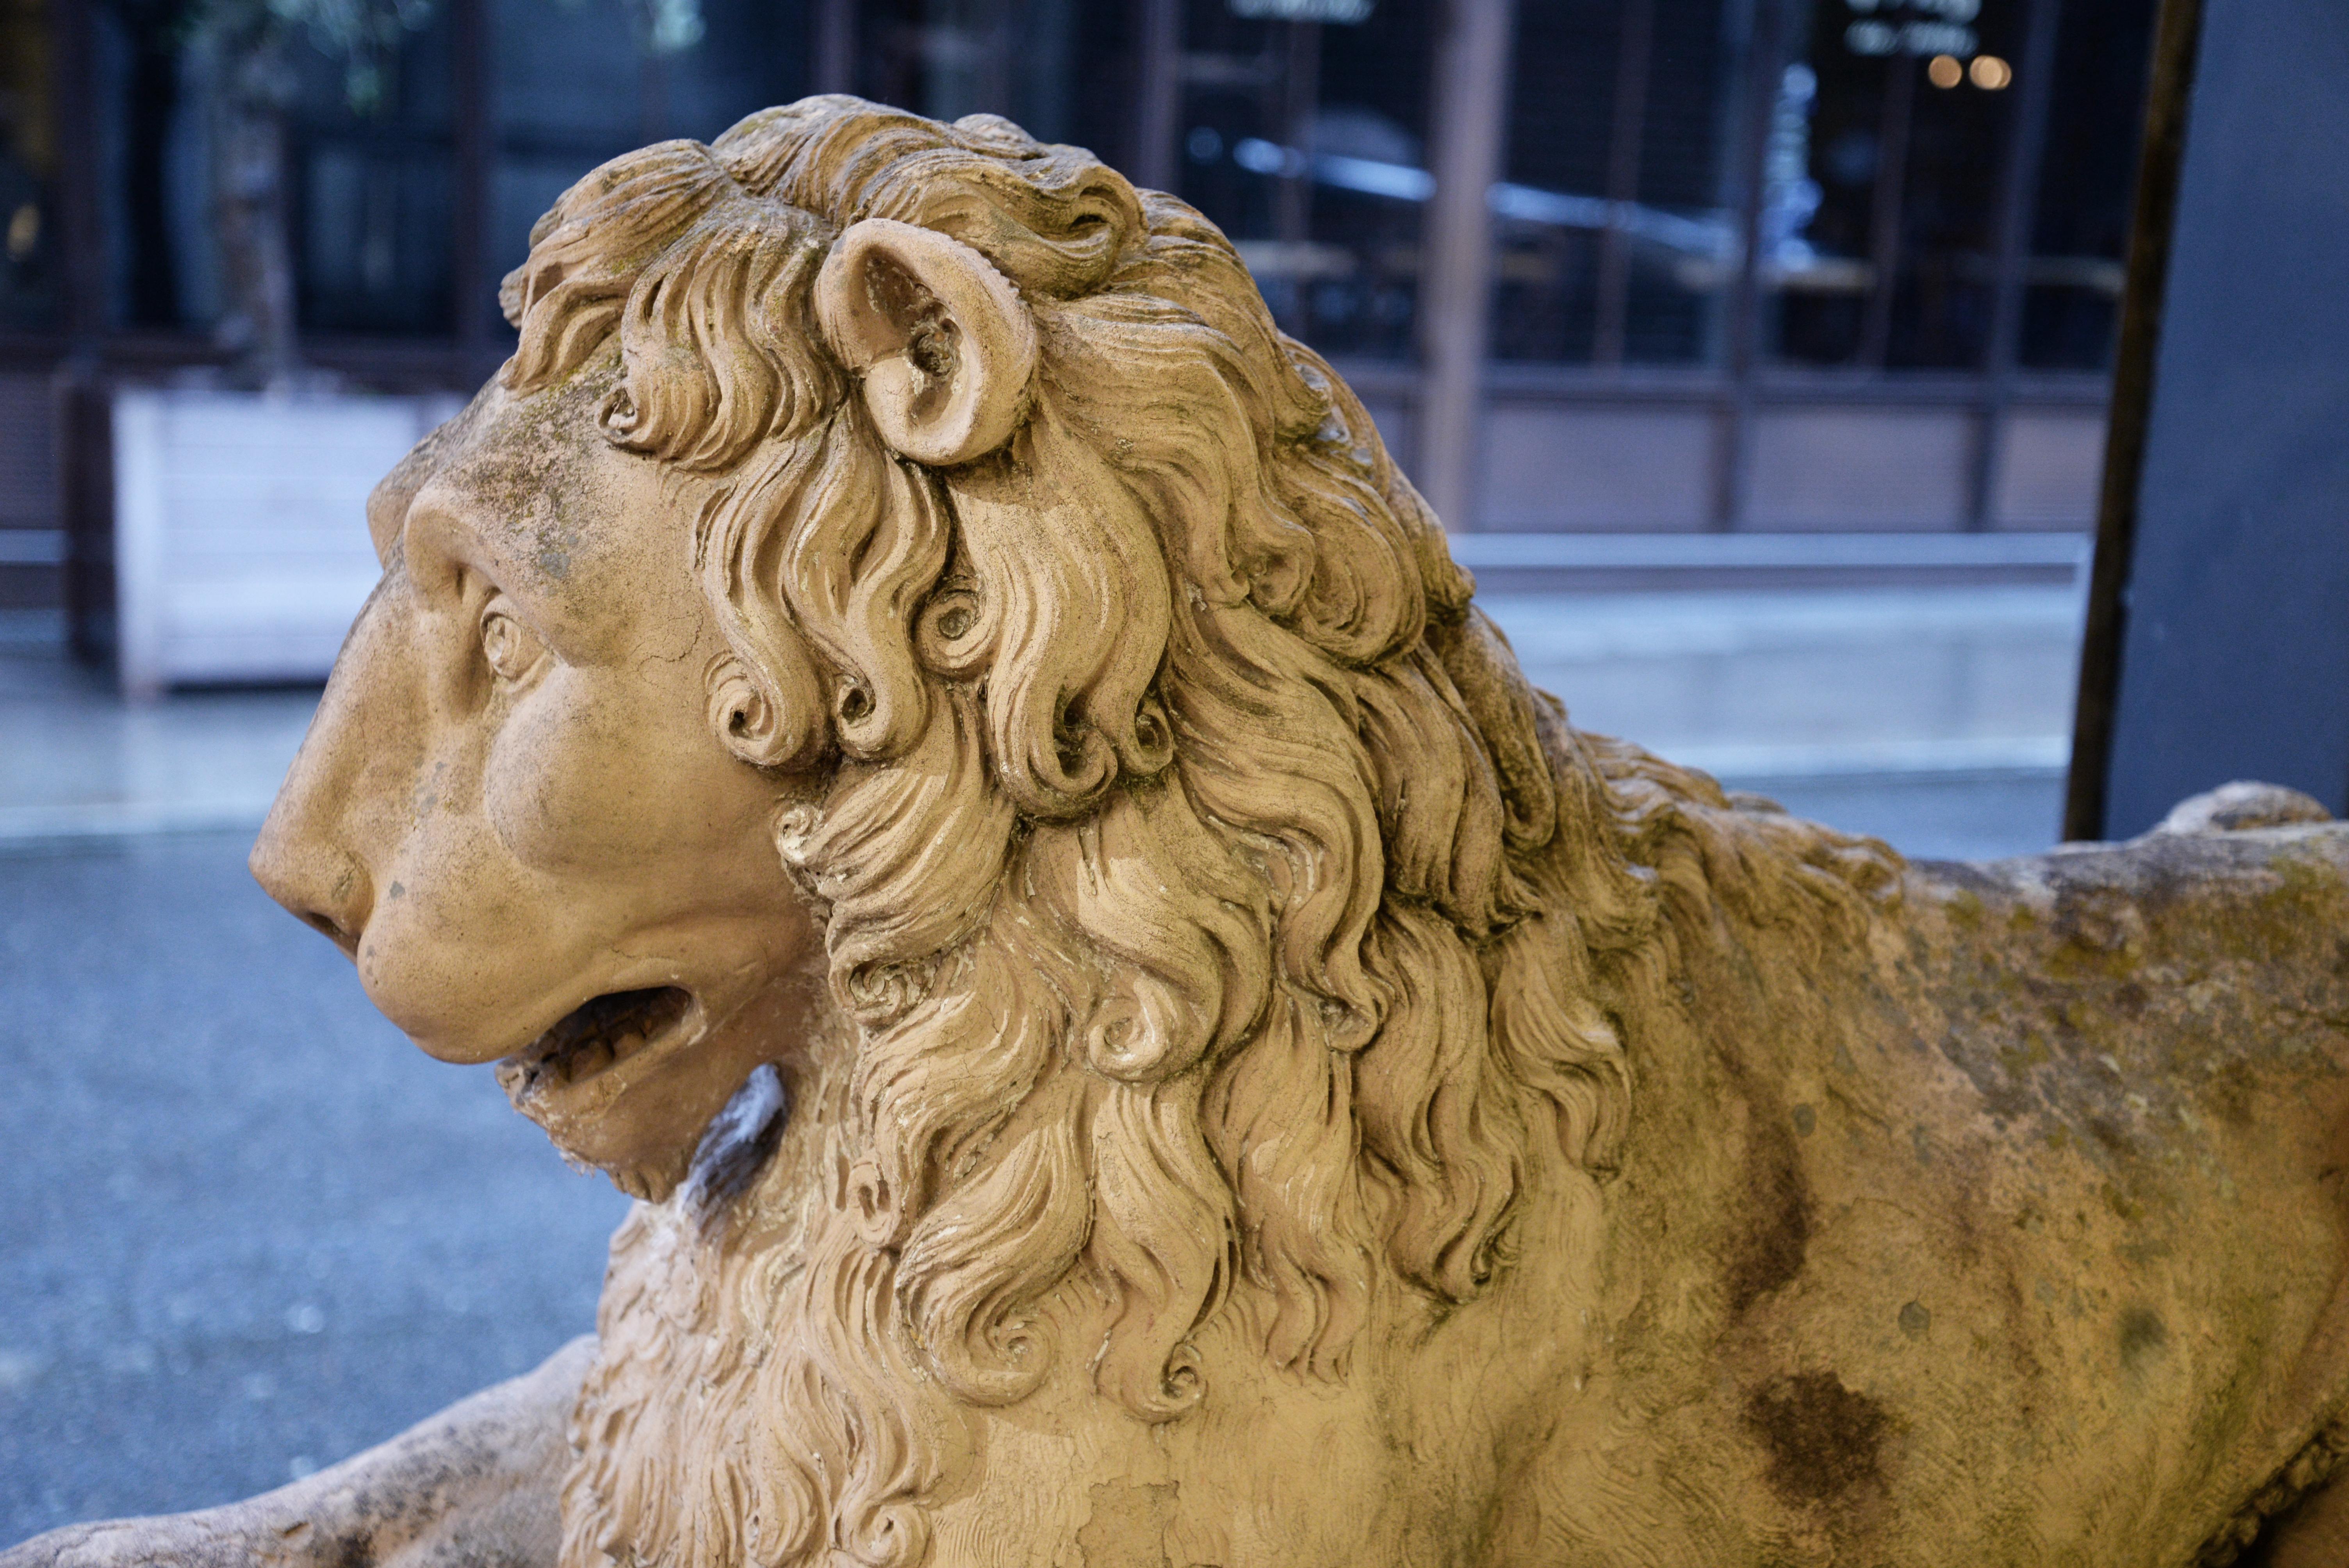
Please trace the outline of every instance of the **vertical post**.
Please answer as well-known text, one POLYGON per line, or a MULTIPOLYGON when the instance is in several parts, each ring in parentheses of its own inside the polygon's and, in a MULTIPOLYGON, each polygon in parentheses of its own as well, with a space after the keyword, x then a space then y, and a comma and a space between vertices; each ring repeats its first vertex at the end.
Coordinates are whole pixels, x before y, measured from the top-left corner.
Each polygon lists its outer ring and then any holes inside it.
MULTIPOLYGON (((1011 53, 1014 43, 1007 5, 982 8, 983 20, 976 22, 969 29, 976 46, 977 68, 972 74, 977 109, 1010 116, 1020 112, 1011 98, 1011 53)), ((1031 13, 1021 19, 1028 27, 1034 27, 1039 20, 1031 13)))
POLYGON ((492 155, 488 78, 487 0, 452 0, 450 10, 452 64, 452 160, 451 250, 452 323, 455 349, 452 385, 467 390, 489 375, 493 354, 487 307, 492 292, 487 239, 492 155))
POLYGON ((1305 20, 1285 23, 1287 37, 1282 81, 1281 135, 1286 145, 1307 158, 1307 166, 1287 168, 1276 189, 1276 234, 1281 241, 1299 245, 1309 238, 1313 118, 1319 106, 1319 24, 1305 20))
POLYGON ((1899 51, 1886 59, 1887 77, 1878 138, 1879 152, 1870 211, 1870 250, 1872 276, 1857 356, 1860 365, 1878 370, 1886 364, 1900 256, 1909 142, 1914 110, 1918 62, 1912 56, 1899 51))
MULTIPOLYGON (((2096 584, 2113 593, 2105 613, 2122 612, 2108 712, 2099 838, 2131 834, 2153 827, 2182 798, 2233 779, 2261 779, 2305 792, 2335 815, 2349 815, 2349 536, 2343 513, 2349 489, 2349 315, 2339 308, 2340 258, 2349 252, 2349 98, 2341 92, 2340 62, 2349 57, 2349 10, 2337 0, 2205 0, 2191 74, 2189 119, 2170 205, 2166 273, 2144 419, 2114 418, 2106 496, 2127 519, 2127 552, 2099 545, 2096 584), (2132 426, 2138 455, 2131 496, 2122 493, 2132 426)), ((2097 779, 2085 757, 2075 757, 2074 788, 2097 779)), ((2125 312, 2137 309, 2135 276, 2125 312)))
POLYGON ((77 659, 99 664, 111 653, 115 597, 109 388, 101 358, 105 315, 104 239, 100 218, 96 67, 90 5, 63 2, 50 6, 58 201, 60 312, 69 348, 54 382, 53 405, 57 412, 57 483, 67 548, 64 585, 69 643, 77 659))
POLYGON ((1285 22, 1278 113, 1280 139, 1293 155, 1274 185, 1273 232, 1288 261, 1267 297, 1283 328, 1300 336, 1309 335, 1307 303, 1309 296, 1306 258, 1309 242, 1313 119, 1319 98, 1319 27, 1315 22, 1285 22))
POLYGON ((1127 163, 1135 184, 1146 189, 1172 191, 1177 183, 1177 135, 1182 105, 1182 0, 1141 0, 1133 152, 1127 163))
POLYGON ((1968 527, 1978 531, 1991 526, 2009 405, 2012 400, 2025 294, 2024 273, 2030 253, 2049 110, 2061 0, 2026 0, 2023 46, 2017 67, 2013 121, 2002 172, 1995 245, 1993 304, 1986 356, 1984 383, 1969 479, 1968 527))
POLYGON ((669 65, 667 57, 655 50, 647 40, 641 47, 637 77, 638 97, 638 142, 648 145, 667 139, 670 120, 669 65))
POLYGON ((77 352, 94 353, 104 325, 106 267, 98 189, 98 154, 92 7, 83 3, 52 4, 52 67, 55 89, 60 241, 60 307, 67 334, 77 352))
POLYGON ((1727 384, 1716 431, 1711 522, 1716 531, 1733 530, 1742 516, 1754 406, 1760 329, 1764 184, 1769 142, 1780 91, 1788 0, 1760 0, 1745 71, 1744 140, 1739 147, 1739 247, 1728 304, 1724 372, 1727 384))
POLYGON ((57 480, 59 508, 67 533, 64 594, 69 645, 75 657, 85 664, 102 665, 113 651, 116 604, 111 388, 94 354, 75 353, 60 366, 52 389, 57 422, 57 480))
POLYGON ((813 39, 810 91, 821 94, 850 94, 856 89, 855 0, 814 0, 813 39))
POLYGON ((2125 289, 2116 352, 2063 823, 2066 841, 2095 840, 2106 832, 2116 702, 2127 610, 2125 598, 2138 519, 2140 491, 2202 14, 2202 0, 2161 0, 2156 21, 2144 129, 2134 193, 2125 289))
POLYGON ((1471 527, 1476 446, 1487 339, 1493 253, 1490 190, 1500 171, 1507 108, 1514 0, 1449 0, 1433 95, 1434 194, 1425 211, 1418 314, 1423 370, 1414 454, 1420 485, 1437 514, 1454 529, 1471 527))
POLYGON ((1656 0, 1624 0, 1614 94, 1608 184, 1609 222, 1602 233, 1597 274, 1593 360, 1602 367, 1620 367, 1625 356, 1628 315, 1629 250, 1625 222, 1629 207, 1638 199, 1656 0))

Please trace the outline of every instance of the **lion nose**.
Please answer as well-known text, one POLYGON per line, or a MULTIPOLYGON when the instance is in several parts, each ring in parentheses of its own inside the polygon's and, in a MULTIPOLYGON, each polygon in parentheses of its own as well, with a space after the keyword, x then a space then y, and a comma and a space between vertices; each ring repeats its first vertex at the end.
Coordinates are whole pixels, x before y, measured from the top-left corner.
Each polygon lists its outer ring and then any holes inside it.
POLYGON ((338 669, 269 812, 249 858, 250 872, 272 898, 356 957, 358 942, 372 911, 376 889, 366 861, 353 850, 347 808, 356 764, 355 735, 362 728, 338 669))
POLYGON ((363 804, 369 797, 362 779, 371 749, 409 727, 397 708, 387 710, 388 696, 413 688, 398 659, 405 646, 398 634, 405 602, 389 574, 359 614, 249 858, 251 873, 273 899, 356 956, 378 892, 363 804))
POLYGON ((274 900, 336 943, 354 958, 373 903, 372 880, 357 857, 301 830, 297 811, 288 811, 291 792, 282 795, 264 827, 248 861, 252 874, 274 900))

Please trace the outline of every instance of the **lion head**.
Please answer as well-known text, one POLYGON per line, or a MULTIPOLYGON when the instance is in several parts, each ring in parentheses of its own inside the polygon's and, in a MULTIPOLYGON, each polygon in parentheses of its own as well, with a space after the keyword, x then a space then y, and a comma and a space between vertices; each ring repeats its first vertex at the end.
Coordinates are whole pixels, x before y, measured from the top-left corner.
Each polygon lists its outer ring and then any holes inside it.
MULTIPOLYGON (((1075 1279, 1109 1305, 1092 1376, 1139 1420, 1177 1419, 1206 1397, 1197 1332, 1245 1295, 1262 1356, 1305 1377, 1339 1377, 1381 1282, 1461 1304, 1494 1277, 1530 1161, 1603 1175, 1628 1124, 1625 1037, 1663 993, 1674 834, 1711 785, 1576 732, 1526 684, 1361 407, 1321 359, 1276 329, 1232 246, 1193 209, 988 115, 946 126, 841 97, 757 113, 711 143, 665 142, 598 168, 543 217, 502 295, 520 347, 472 408, 385 481, 372 513, 387 567, 254 861, 272 891, 347 945, 383 1009, 437 1055, 505 1062, 510 1089, 566 1150, 655 1199, 677 1186, 705 1123, 761 1063, 778 1064, 800 1105, 791 1139, 716 1233, 641 1212, 620 1249, 667 1248, 667 1269, 615 1270, 567 1505, 571 1560, 917 1562, 926 1498, 957 1463, 950 1423, 912 1412, 922 1389, 964 1409, 1018 1401, 1058 1362, 1045 1304, 1075 1279)), ((1823 836, 1794 847, 1832 899, 1856 851, 1823 836)))

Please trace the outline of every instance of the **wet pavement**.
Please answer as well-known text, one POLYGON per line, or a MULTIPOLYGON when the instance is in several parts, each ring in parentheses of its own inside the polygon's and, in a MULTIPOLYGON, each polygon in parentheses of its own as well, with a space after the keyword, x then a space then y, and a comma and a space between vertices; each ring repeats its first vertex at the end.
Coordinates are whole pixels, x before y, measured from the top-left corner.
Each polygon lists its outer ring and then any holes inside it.
POLYGON ((0 851, 0 1544, 72 1520, 191 1508, 265 1490, 388 1436, 474 1388, 524 1369, 592 1324, 605 1242, 626 1204, 600 1178, 573 1173, 506 1104, 487 1069, 429 1060, 371 1009, 340 952, 268 902, 243 870, 249 833, 167 834, 0 851))

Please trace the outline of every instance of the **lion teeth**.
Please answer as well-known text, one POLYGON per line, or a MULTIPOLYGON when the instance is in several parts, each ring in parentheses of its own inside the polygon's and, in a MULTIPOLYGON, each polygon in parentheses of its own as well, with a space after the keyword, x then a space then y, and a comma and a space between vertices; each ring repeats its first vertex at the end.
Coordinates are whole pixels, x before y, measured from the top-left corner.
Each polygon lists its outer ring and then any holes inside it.
POLYGON ((588 1043, 567 1055, 563 1063, 564 1075, 567 1081, 574 1082, 601 1071, 611 1065, 614 1059, 614 1051, 610 1043, 598 1039, 588 1043))
POLYGON ((655 1038, 682 1020, 689 1011, 691 997, 679 988, 665 988, 598 996, 553 1025, 528 1047, 500 1065, 499 1080, 511 1098, 523 1098, 547 1081, 569 1085, 582 1081, 637 1053, 655 1038))

